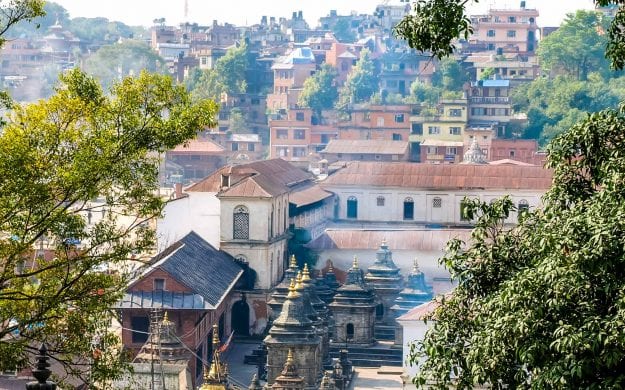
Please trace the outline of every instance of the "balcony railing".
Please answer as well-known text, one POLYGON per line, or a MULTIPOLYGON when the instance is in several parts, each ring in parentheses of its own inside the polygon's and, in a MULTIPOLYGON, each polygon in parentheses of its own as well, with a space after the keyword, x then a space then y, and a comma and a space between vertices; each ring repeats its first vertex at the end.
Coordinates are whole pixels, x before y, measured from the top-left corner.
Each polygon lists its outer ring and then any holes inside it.
POLYGON ((477 96, 479 97, 470 97, 471 104, 472 103, 478 103, 497 104, 509 104, 510 102, 510 98, 508 97, 481 97, 477 96))

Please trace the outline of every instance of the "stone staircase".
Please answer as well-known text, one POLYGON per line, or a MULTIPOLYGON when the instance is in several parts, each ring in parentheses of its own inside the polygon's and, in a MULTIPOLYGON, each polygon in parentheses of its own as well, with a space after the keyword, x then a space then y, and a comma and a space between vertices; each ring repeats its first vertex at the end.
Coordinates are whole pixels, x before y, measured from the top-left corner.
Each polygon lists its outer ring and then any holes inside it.
MULTIPOLYGON (((354 367, 370 367, 393 366, 399 367, 403 366, 403 352, 401 348, 396 346, 389 342, 379 342, 375 345, 370 347, 363 347, 352 345, 347 345, 348 354, 348 358, 352 363, 354 367)), ((330 359, 339 358, 339 351, 346 348, 344 344, 330 344, 330 359)))
POLYGON ((395 334, 396 326, 391 325, 376 324, 374 328, 374 336, 376 340, 395 341, 395 334))

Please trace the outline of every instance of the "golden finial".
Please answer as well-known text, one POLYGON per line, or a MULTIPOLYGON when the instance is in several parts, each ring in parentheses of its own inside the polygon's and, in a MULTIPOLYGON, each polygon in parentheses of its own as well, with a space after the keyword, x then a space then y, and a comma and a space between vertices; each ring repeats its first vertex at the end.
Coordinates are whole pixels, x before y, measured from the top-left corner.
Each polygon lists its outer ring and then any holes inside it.
POLYGON ((413 263, 413 267, 412 272, 415 273, 419 272, 419 270, 418 261, 416 257, 415 258, 413 263))
POLYGON ((302 282, 307 282, 311 281, 309 268, 308 267, 307 263, 305 263, 304 268, 302 275, 302 282))
POLYGON ((296 258, 294 254, 292 254, 290 260, 290 268, 297 268, 297 263, 296 258))
POLYGON ((289 348, 287 356, 286 364, 288 365, 292 365, 294 362, 293 353, 291 348, 289 348))
POLYGON ((162 322, 163 323, 165 324, 170 322, 168 317, 168 313, 169 312, 165 311, 162 322))
POLYGON ((218 345, 219 343, 219 337, 218 332, 219 334, 218 325, 216 324, 214 324, 212 328, 213 335, 212 336, 212 342, 213 346, 218 345))
POLYGON ((210 374, 209 370, 205 364, 203 367, 203 377, 204 381, 208 381, 210 378, 210 374))
POLYGON ((296 280, 295 288, 296 290, 300 290, 303 289, 302 280, 302 271, 298 271, 298 272, 295 282, 296 280))
POLYGON ((287 298, 296 298, 297 296, 296 290, 295 287, 295 279, 291 279, 289 287, 289 292, 287 296, 287 298))
POLYGON ((354 255, 352 267, 353 269, 357 269, 359 268, 358 265, 358 260, 356 255, 354 255))

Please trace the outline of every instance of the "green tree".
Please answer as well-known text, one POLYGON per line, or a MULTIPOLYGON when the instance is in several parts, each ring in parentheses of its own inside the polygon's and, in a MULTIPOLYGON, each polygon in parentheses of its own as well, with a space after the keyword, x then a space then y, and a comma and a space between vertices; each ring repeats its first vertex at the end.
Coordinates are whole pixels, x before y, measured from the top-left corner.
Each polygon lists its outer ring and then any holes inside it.
POLYGON ((568 14, 561 26, 554 32, 542 40, 538 49, 538 54, 542 68, 548 71, 553 70, 570 74, 580 80, 585 80, 590 72, 609 72, 609 66, 605 56, 605 49, 608 39, 605 33, 609 26, 609 20, 601 12, 579 10, 574 14, 568 14))
POLYGON ((332 31, 336 39, 341 42, 353 43, 356 39, 355 35, 350 27, 350 21, 345 18, 341 18, 336 22, 332 28, 332 31))
POLYGON ((236 134, 241 134, 248 133, 247 121, 245 116, 241 109, 236 107, 231 109, 229 119, 229 131, 236 134))
POLYGON ((248 64, 248 48, 245 43, 237 47, 233 47, 228 50, 224 56, 217 60, 213 69, 204 70, 196 83, 192 92, 193 96, 200 98, 209 98, 215 100, 219 100, 222 93, 232 94, 245 93, 247 88, 245 72, 248 64))
MULTIPOLYGON (((406 15, 402 21, 396 25, 393 30, 396 36, 406 40, 410 47, 422 52, 429 52, 435 57, 441 59, 453 53, 455 49, 455 39, 460 38, 468 39, 473 31, 470 19, 466 12, 466 6, 479 0, 418 0, 414 3, 413 12, 406 15)), ((613 69, 620 70, 625 66, 625 32, 622 27, 625 23, 625 7, 619 7, 624 3, 620 0, 594 0, 595 4, 599 6, 616 5, 618 9, 616 14, 609 26, 607 33, 607 39, 606 55, 613 69)))
POLYGON ((467 72, 462 67, 458 61, 450 57, 448 57, 441 60, 436 66, 436 70, 433 75, 432 80, 432 84, 435 86, 440 87, 448 91, 462 91, 463 85, 469 80, 467 72))
POLYGON ((436 105, 441 97, 442 93, 442 89, 431 85, 426 84, 416 79, 410 86, 410 93, 405 102, 414 104, 419 103, 425 103, 431 106, 436 105))
POLYGON ((622 130, 625 126, 625 106, 616 110, 608 110, 590 115, 553 140, 549 147, 548 167, 554 171, 553 185, 544 198, 542 208, 524 213, 518 226, 511 229, 504 226, 504 218, 516 209, 508 197, 491 205, 474 201, 467 210, 470 216, 477 219, 470 246, 455 239, 448 244, 443 262, 458 284, 451 296, 444 299, 433 316, 437 319, 423 341, 413 348, 412 359, 420 362, 421 371, 415 382, 421 385, 427 380, 437 388, 444 388, 453 381, 460 388, 470 388, 479 384, 488 384, 498 388, 529 388, 538 389, 561 388, 623 388, 625 384, 625 321, 625 225, 623 221, 625 210, 623 178, 625 174, 625 160, 621 157, 625 146, 622 130))
POLYGON ((302 92, 299 97, 298 104, 302 106, 311 108, 318 117, 321 117, 323 109, 324 110, 333 108, 338 97, 338 92, 335 84, 335 80, 337 73, 335 68, 328 64, 323 64, 319 70, 311 77, 307 78, 304 83, 302 92))
POLYGON ((345 84, 339 91, 339 96, 336 109, 341 113, 345 113, 349 111, 350 104, 367 102, 376 91, 377 93, 379 88, 378 81, 378 76, 373 62, 370 57, 370 53, 368 49, 363 49, 360 54, 360 58, 350 71, 345 84))
POLYGON ((128 279, 125 269, 131 260, 141 260, 153 246, 155 234, 147 222, 160 214, 164 203, 158 195, 158 154, 195 136, 198 129, 214 124, 215 104, 209 101, 193 103, 182 86, 174 86, 170 77, 143 73, 136 78, 125 78, 111 87, 110 94, 105 94, 97 81, 76 69, 63 75, 52 98, 29 105, 15 105, 0 135, 0 250, 0 371, 23 366, 40 342, 46 342, 54 359, 61 363, 69 374, 84 378, 90 367, 84 363, 92 360, 90 384, 117 376, 123 365, 117 336, 108 330, 113 313, 112 306, 121 298, 128 279), (45 241, 53 256, 39 257, 34 250, 45 241), (93 341, 99 352, 93 355, 93 341), (106 202, 100 203, 93 201, 99 197, 106 202))
POLYGON ((103 46, 85 61, 84 69, 88 73, 96 77, 106 89, 116 81, 128 75, 137 75, 143 70, 154 72, 165 73, 166 71, 164 60, 155 52, 151 49, 147 43, 137 40, 125 40, 122 42, 103 46))
MULTIPOLYGON (((0 19, 0 36, 13 37, 33 37, 45 34, 50 26, 54 25, 57 21, 63 24, 69 20, 69 15, 66 9, 54 2, 45 2, 42 0, 14 0, 0 3, 0 14, 3 16, 0 19)), ((0 41, 0 46, 7 40, 3 37, 0 41)))
POLYGON ((138 38, 142 35, 147 35, 147 31, 143 28, 132 27, 117 21, 110 21, 106 18, 102 17, 91 18, 81 17, 71 19, 67 27, 69 31, 76 35, 81 40, 89 42, 103 42, 112 43, 122 38, 126 39, 131 38, 138 38))
POLYGON ((495 73, 495 68, 489 67, 485 69, 480 76, 480 80, 487 80, 491 78, 496 72, 495 73))

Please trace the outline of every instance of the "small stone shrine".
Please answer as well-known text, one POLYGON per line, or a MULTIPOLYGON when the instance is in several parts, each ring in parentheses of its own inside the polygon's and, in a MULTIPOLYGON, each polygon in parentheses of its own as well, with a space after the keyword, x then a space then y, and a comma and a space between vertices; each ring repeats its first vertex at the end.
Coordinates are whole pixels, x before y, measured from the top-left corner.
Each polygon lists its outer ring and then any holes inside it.
POLYGON ((298 371, 296 366, 294 362, 293 353, 289 348, 286 362, 280 376, 275 379, 275 383, 271 387, 271 389, 276 390, 301 390, 305 389, 304 382, 304 378, 298 375, 298 371))
POLYGON ((397 297, 402 288, 402 277, 400 274, 400 270, 393 261, 392 256, 392 252, 384 239, 376 253, 376 259, 373 265, 369 267, 365 278, 366 284, 373 289, 377 298, 375 302, 379 305, 376 308, 376 322, 380 324, 391 325, 395 325, 395 319, 391 308, 394 304, 397 297))
POLYGON ((412 270, 408 276, 403 290, 399 294, 392 309, 396 313, 396 317, 404 314, 418 305, 428 302, 432 299, 433 295, 432 287, 426 284, 424 273, 419 268, 417 259, 415 258, 412 270))

